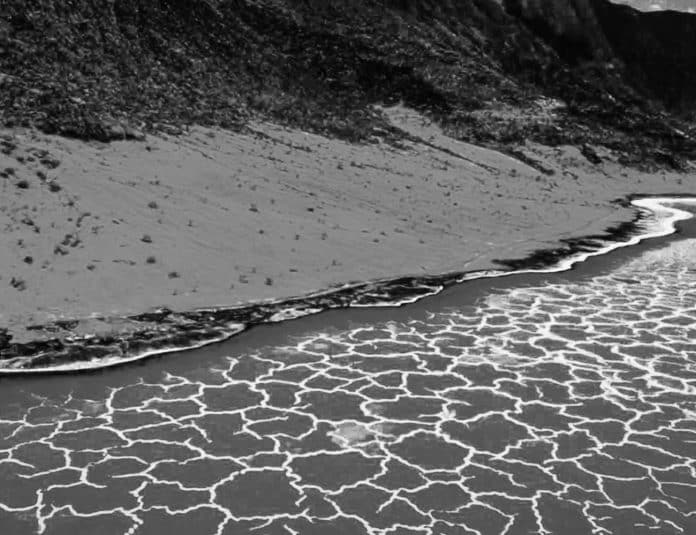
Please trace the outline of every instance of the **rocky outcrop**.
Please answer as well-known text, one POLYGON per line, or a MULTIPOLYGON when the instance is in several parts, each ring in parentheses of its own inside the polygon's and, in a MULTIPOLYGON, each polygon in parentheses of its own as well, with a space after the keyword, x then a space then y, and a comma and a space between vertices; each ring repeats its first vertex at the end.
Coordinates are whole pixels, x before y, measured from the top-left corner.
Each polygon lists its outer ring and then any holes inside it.
POLYGON ((613 54, 606 36, 593 8, 591 0, 505 0, 505 5, 508 12, 523 21, 532 32, 550 44, 563 60, 571 64, 576 64, 587 60, 608 61, 613 60, 613 54))
POLYGON ((628 6, 622 6, 602 0, 505 0, 508 10, 520 18, 538 35, 544 37, 567 62, 576 64, 588 61, 606 62, 611 69, 624 68, 625 82, 634 89, 662 103, 669 109, 683 111, 696 109, 696 17, 674 12, 641 13, 628 6))
POLYGON ((696 15, 673 12, 640 13, 628 7, 616 5, 599 0, 592 0, 592 4, 603 31, 615 55, 626 66, 629 83, 633 86, 664 103, 670 109, 680 111, 692 111, 696 109, 696 15))

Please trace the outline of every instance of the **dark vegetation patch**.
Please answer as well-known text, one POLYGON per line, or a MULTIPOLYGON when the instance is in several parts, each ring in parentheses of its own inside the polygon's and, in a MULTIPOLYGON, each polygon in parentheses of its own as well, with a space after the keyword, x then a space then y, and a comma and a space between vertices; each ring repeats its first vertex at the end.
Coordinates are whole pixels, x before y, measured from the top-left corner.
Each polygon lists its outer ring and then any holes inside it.
MULTIPOLYGON (((680 167, 682 157, 694 154, 687 118, 696 102, 696 17, 683 14, 641 14, 603 0, 504 0, 379 0, 71 0, 4 0, 0 16, 0 121, 4 126, 31 125, 50 133, 96 140, 143 139, 143 132, 181 133, 192 123, 241 130, 251 117, 263 117, 288 125, 353 141, 397 140, 403 134, 389 126, 373 104, 405 103, 438 119, 453 137, 498 147, 533 140, 548 144, 602 145, 626 153, 626 163, 658 160, 661 165, 680 167), (549 115, 537 104, 541 96, 561 99, 563 106, 549 115), (515 114, 499 114, 501 105, 519 111, 515 114)), ((0 150, 10 153, 13 147, 3 140, 0 150)))

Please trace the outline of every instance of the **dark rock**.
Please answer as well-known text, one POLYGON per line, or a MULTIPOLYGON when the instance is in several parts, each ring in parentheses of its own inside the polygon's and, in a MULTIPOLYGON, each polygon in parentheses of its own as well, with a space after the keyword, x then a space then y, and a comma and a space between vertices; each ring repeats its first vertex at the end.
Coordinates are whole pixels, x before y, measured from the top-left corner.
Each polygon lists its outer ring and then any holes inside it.
POLYGON ((6 328, 0 328, 0 350, 2 350, 6 349, 9 345, 13 337, 6 328))
POLYGON ((121 124, 115 123, 110 124, 105 124, 103 128, 105 139, 109 141, 114 140, 114 141, 126 139, 126 130, 121 124))
POLYGON ((126 139, 130 140, 139 141, 146 141, 146 135, 142 132, 136 129, 129 126, 124 127, 125 135, 126 139))
POLYGON ((5 85, 11 85, 9 84, 15 80, 15 78, 14 77, 4 73, 0 72, 0 87, 4 86, 5 85))
POLYGON ((12 287, 19 291, 24 291, 26 288, 26 283, 23 279, 14 277, 11 278, 10 284, 12 287))
POLYGON ((166 134, 174 136, 178 136, 183 134, 183 129, 179 127, 173 125, 165 124, 161 124, 156 126, 158 130, 166 134))
POLYGON ((41 156, 40 163, 49 169, 55 169, 60 166, 60 161, 45 154, 41 156))
POLYGON ((584 157, 591 163, 595 165, 598 165, 602 163, 601 157, 599 156, 594 148, 587 144, 584 144, 581 148, 581 152, 584 157))
POLYGON ((688 165, 685 159, 676 154, 675 153, 663 150, 657 150, 653 153, 654 159, 657 163, 665 165, 670 168, 677 171, 684 171, 687 169, 688 165))

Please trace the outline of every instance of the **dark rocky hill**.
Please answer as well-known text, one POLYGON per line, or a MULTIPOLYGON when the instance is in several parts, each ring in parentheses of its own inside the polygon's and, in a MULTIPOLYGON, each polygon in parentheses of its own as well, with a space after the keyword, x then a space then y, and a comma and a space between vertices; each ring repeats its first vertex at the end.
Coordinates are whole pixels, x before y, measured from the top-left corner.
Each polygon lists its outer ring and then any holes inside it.
POLYGON ((535 29, 536 33, 551 41, 568 63, 592 60, 610 62, 612 67, 624 66, 625 70, 621 73, 625 82, 640 92, 649 96, 674 110, 694 110, 696 104, 696 16, 671 12, 641 13, 627 6, 618 6, 603 0, 580 0, 534 1, 506 0, 510 9, 535 29))
POLYGON ((261 116, 303 128, 357 140, 368 140, 372 134, 389 135, 389 128, 372 104, 401 102, 434 115, 455 137, 501 146, 530 139, 546 143, 602 144, 621 151, 632 161, 661 159, 675 164, 695 151, 688 120, 696 106, 696 16, 668 12, 645 13, 601 0, 35 0, 0 0, 0 120, 5 126, 32 125, 51 133, 105 140, 157 129, 172 131, 193 123, 240 129, 250 117, 261 116))

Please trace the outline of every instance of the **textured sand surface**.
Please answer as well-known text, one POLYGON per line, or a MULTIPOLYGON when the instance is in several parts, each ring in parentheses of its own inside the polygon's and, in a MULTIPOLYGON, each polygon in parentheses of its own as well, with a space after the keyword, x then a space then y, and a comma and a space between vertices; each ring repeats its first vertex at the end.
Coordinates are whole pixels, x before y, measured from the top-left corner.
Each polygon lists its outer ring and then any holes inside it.
POLYGON ((255 124, 251 132, 240 134, 198 128, 179 138, 151 137, 145 142, 119 142, 108 145, 91 144, 24 131, 3 132, 11 137, 0 154, 0 271, 0 327, 10 327, 20 340, 33 335, 22 331, 25 326, 59 318, 83 318, 93 314, 120 315, 163 306, 183 310, 201 306, 226 305, 302 294, 335 284, 405 274, 438 273, 495 267, 495 258, 519 258, 537 249, 558 246, 558 239, 595 233, 632 217, 632 212, 610 202, 629 193, 693 193, 692 175, 642 174, 622 167, 607 154, 604 164, 593 166, 574 148, 521 147, 526 156, 539 163, 534 167, 500 153, 452 140, 415 113, 400 107, 387 110, 394 123, 422 139, 394 148, 376 140, 370 145, 355 145, 268 124, 255 124))

